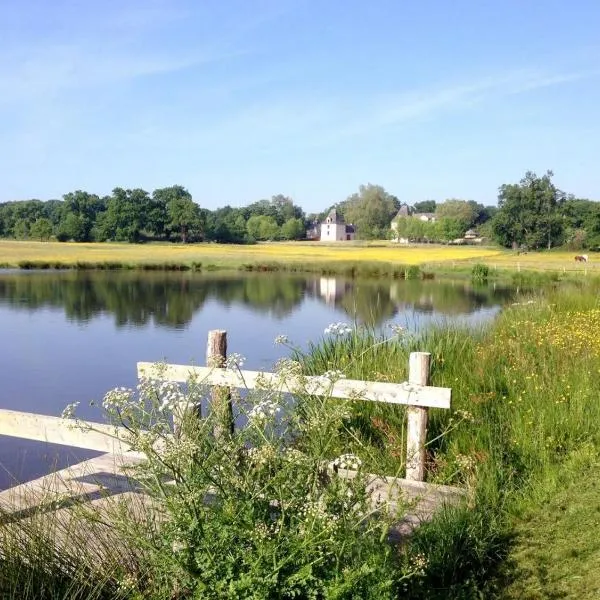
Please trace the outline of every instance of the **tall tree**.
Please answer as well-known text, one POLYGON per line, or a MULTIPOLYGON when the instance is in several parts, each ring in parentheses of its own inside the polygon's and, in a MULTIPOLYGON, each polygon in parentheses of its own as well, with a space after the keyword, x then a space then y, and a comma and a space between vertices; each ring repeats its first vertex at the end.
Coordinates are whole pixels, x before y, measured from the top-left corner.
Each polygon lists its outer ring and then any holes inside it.
POLYGON ((200 208, 193 200, 191 195, 188 190, 178 184, 170 187, 158 189, 153 192, 153 200, 160 206, 164 206, 166 211, 166 230, 177 234, 183 243, 187 242, 191 232, 199 234, 201 226, 201 215, 200 208))
POLYGON ((414 204, 414 208, 417 213, 434 213, 436 210, 436 200, 425 200, 423 201, 417 202, 414 204))
POLYGON ((394 196, 386 192, 384 188, 377 185, 369 184, 359 186, 359 192, 350 196, 340 207, 346 221, 355 225, 357 237, 364 239, 385 239, 389 230, 391 220, 396 214, 400 206, 399 200, 394 196))
POLYGON ((109 199, 106 213, 102 220, 102 238, 118 241, 138 242, 142 240, 143 232, 146 227, 150 204, 150 198, 147 192, 141 189, 126 190, 122 188, 115 188, 109 199))
POLYGON ((499 243, 507 247, 523 245, 536 249, 544 247, 548 248, 561 243, 564 227, 564 221, 561 215, 560 211, 565 199, 565 194, 557 188, 552 181, 553 172, 549 171, 543 176, 539 178, 534 172, 527 172, 519 184, 505 184, 500 187, 498 199, 498 211, 494 217, 492 225, 494 234, 499 243))
POLYGON ((39 239, 41 241, 47 240, 51 237, 52 233, 52 222, 47 218, 43 217, 38 219, 31 225, 30 232, 30 236, 35 239, 39 239))
MULTIPOLYGON (((468 229, 474 225, 479 214, 478 205, 473 201, 468 201, 457 199, 449 199, 444 202, 436 206, 436 216, 439 220, 444 218, 453 220, 455 224, 460 224, 462 231, 459 235, 454 237, 460 237, 468 229)), ((482 210, 484 207, 480 205, 482 210)))

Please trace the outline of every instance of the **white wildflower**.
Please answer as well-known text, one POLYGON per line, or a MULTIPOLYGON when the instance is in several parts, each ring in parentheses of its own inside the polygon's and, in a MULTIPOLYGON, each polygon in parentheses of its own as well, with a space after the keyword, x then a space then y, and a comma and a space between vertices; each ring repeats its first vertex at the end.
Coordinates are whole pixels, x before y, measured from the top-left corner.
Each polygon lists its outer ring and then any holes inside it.
POLYGON ((300 376, 302 372, 302 368, 301 364, 297 361, 288 358, 285 358, 278 360, 275 366, 275 371, 279 376, 280 378, 284 379, 288 377, 293 377, 300 376))
POLYGON ((361 460, 358 456, 351 454, 343 454, 332 461, 330 464, 335 470, 339 469, 348 470, 358 470, 362 464, 361 460))
POLYGON ((186 549, 186 545, 183 541, 179 540, 174 540, 172 543, 172 549, 173 553, 177 553, 181 552, 186 549))
POLYGON ((398 324, 392 323, 387 326, 392 330, 392 334, 399 336, 403 335, 406 331, 406 327, 404 327, 398 324))
POLYGON ((338 323, 333 323, 327 326, 324 331, 325 335, 343 336, 352 333, 353 329, 349 324, 342 322, 336 322, 338 323))
POLYGON ((74 402, 67 405, 62 412, 61 417, 64 419, 72 419, 74 416, 76 410, 80 403, 81 402, 74 402))
POLYGON ((162 381, 155 390, 159 403, 159 410, 164 411, 173 411, 187 400, 185 395, 177 383, 168 381, 162 381))
POLYGON ((273 418, 282 410, 276 401, 268 399, 264 399, 251 409, 248 415, 249 419, 253 421, 261 421, 273 418))
POLYGON ((225 368, 231 370, 241 369, 245 363, 246 359, 245 357, 238 353, 233 353, 229 356, 228 356, 225 362, 225 368))
POLYGON ((122 387, 118 387, 111 390, 105 394, 102 404, 105 410, 122 410, 130 406, 133 402, 133 397, 134 391, 130 388, 122 387))
POLYGON ((345 378, 345 374, 342 371, 338 370, 330 370, 325 372, 322 376, 333 383, 334 382, 345 378))
POLYGON ((474 457, 462 454, 457 454, 455 458, 456 462, 460 468, 466 471, 470 471, 475 468, 476 464, 474 457))
POLYGON ((468 411, 459 409, 455 411, 455 415, 462 420, 469 422, 474 422, 475 420, 472 414, 468 411))

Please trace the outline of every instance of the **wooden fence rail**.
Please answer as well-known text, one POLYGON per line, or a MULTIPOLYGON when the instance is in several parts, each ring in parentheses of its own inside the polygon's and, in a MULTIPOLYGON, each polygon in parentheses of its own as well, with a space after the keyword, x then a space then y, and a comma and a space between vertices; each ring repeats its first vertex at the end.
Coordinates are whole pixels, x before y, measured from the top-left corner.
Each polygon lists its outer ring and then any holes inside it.
MULTIPOLYGON (((266 385, 272 386, 284 393, 306 393, 351 401, 358 400, 404 405, 408 407, 407 416, 406 480, 423 481, 425 476, 425 465, 428 412, 430 408, 450 408, 452 389, 429 386, 430 354, 425 352, 415 352, 410 355, 408 382, 398 383, 375 382, 341 379, 333 382, 323 376, 282 377, 273 373, 224 368, 226 356, 226 332, 220 330, 210 332, 207 354, 207 367, 179 365, 158 365, 141 361, 137 366, 138 377, 142 377, 177 382, 188 382, 191 378, 199 384, 213 387, 211 410, 218 410, 223 417, 223 423, 215 435, 222 435, 233 428, 230 388, 253 389, 266 385)), ((126 429, 100 423, 80 422, 77 427, 72 420, 23 412, 0 409, 0 435, 4 435, 77 447, 101 452, 140 457, 137 453, 129 452, 126 429)))

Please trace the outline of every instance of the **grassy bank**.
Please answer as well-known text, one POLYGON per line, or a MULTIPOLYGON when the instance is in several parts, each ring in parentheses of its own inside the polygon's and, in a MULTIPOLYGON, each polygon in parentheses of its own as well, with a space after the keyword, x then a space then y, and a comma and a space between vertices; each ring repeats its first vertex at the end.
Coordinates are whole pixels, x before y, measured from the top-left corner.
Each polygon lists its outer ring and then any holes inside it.
MULTIPOLYGON (((578 503, 578 486, 600 456, 600 406, 596 399, 600 383, 600 313, 597 288, 593 284, 542 291, 534 299, 504 312, 492 327, 476 331, 455 329, 431 330, 418 337, 383 342, 367 335, 328 340, 314 347, 304 363, 312 373, 339 368, 349 378, 373 378, 384 381, 405 381, 409 351, 426 350, 433 354, 432 384, 453 388, 453 412, 432 411, 429 434, 429 481, 467 486, 474 494, 470 512, 444 515, 419 531, 412 543, 432 559, 428 578, 429 592, 422 597, 449 597, 495 597, 509 582, 512 590, 523 590, 521 597, 550 597, 535 593, 535 583, 515 583, 524 571, 530 574, 537 559, 546 568, 546 591, 553 585, 567 589, 568 570, 552 563, 552 553, 537 558, 535 547, 547 543, 552 518, 557 518, 558 508, 551 517, 544 517, 547 505, 559 505, 571 515, 578 503), (559 480, 571 482, 567 490, 560 492, 559 480)), ((354 428, 347 444, 373 468, 384 465, 387 472, 402 472, 405 414, 402 408, 357 404, 352 415, 354 428)), ((595 508, 581 512, 580 532, 596 526, 600 489, 588 486, 587 495, 595 508)), ((583 560, 597 560, 592 536, 583 536, 581 546, 573 551, 583 560)), ((591 565, 583 565, 578 590, 597 585, 591 565)), ((569 538, 557 542, 556 556, 569 553, 569 538)), ((556 530, 566 531, 568 520, 556 530)))

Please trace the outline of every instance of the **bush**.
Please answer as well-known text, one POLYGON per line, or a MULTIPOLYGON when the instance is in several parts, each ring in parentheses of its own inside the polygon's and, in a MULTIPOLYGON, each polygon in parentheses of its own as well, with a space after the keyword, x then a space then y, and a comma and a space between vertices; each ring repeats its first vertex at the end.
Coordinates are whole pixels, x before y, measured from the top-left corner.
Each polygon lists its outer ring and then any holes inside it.
POLYGON ((472 280, 477 281, 487 281, 489 274, 489 268, 486 264, 477 263, 472 267, 471 274, 472 280))

